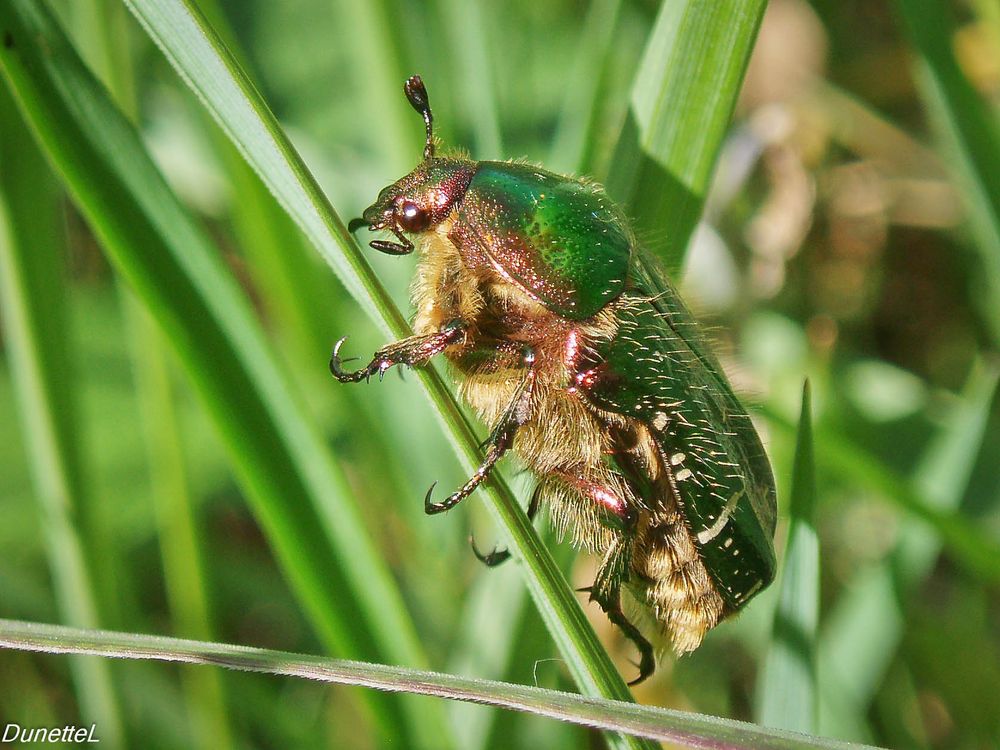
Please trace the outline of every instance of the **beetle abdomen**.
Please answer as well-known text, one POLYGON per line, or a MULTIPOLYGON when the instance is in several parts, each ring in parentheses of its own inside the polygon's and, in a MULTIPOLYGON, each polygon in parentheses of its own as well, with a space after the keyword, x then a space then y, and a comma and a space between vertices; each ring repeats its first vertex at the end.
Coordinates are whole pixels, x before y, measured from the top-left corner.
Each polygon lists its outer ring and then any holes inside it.
POLYGON ((716 625, 723 616, 725 605, 692 540, 691 533, 681 512, 676 509, 665 513, 658 513, 639 529, 633 565, 638 580, 646 580, 643 593, 657 620, 669 634, 675 651, 681 653, 692 651, 699 646, 706 632, 716 625))

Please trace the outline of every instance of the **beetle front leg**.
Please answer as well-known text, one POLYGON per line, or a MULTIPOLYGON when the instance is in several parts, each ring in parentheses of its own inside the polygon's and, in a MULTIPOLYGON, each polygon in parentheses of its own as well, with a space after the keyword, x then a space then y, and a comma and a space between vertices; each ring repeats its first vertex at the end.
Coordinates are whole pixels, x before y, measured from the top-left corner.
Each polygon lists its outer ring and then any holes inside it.
POLYGON ((449 510, 466 498, 488 477, 496 463, 510 448, 518 428, 529 420, 531 398, 535 381, 534 354, 530 349, 525 352, 523 360, 528 369, 517 388, 513 399, 504 412, 485 443, 486 453, 484 460, 470 479, 456 492, 439 502, 433 502, 431 498, 436 482, 432 484, 425 496, 425 513, 431 515, 449 510))
POLYGON ((416 335, 388 345, 377 351, 371 361, 366 367, 354 372, 346 372, 341 368, 346 360, 341 359, 339 352, 347 337, 341 338, 334 347, 329 364, 332 375, 341 383, 367 381, 373 375, 377 373, 380 379, 389 368, 395 365, 406 365, 410 367, 417 367, 426 364, 431 358, 462 338, 466 329, 466 324, 460 320, 453 320, 446 324, 436 333, 424 335, 416 335))

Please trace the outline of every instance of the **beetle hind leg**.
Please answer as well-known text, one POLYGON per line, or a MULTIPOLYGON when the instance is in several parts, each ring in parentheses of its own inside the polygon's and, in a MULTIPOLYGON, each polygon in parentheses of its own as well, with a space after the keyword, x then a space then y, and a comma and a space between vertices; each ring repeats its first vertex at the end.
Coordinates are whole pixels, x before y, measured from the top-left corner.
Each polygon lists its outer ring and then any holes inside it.
POLYGON ((642 682, 655 672, 655 659, 652 645, 625 615, 621 605, 621 588, 633 575, 632 570, 640 501, 631 491, 626 481, 614 471, 580 476, 562 474, 561 480, 575 489, 580 499, 597 509, 597 518, 607 534, 604 558, 592 585, 586 589, 590 599, 598 604, 607 616, 638 649, 640 656, 638 677, 629 683, 632 687, 642 682))
POLYGON ((655 672, 655 661, 653 648, 651 644, 641 633, 637 627, 628 620, 621 608, 620 591, 615 600, 609 607, 598 601, 598 603, 606 614, 609 620, 619 628, 625 636, 636 646, 640 654, 640 661, 638 665, 639 673, 638 677, 628 683, 629 686, 635 686, 643 682, 655 672))
POLYGON ((625 615, 621 606, 621 585, 629 579, 632 554, 632 541, 623 534, 615 542, 608 551, 593 584, 590 588, 590 599, 598 604, 609 618, 636 647, 640 653, 639 676, 627 684, 631 686, 638 685, 655 672, 655 661, 653 647, 640 631, 625 615))

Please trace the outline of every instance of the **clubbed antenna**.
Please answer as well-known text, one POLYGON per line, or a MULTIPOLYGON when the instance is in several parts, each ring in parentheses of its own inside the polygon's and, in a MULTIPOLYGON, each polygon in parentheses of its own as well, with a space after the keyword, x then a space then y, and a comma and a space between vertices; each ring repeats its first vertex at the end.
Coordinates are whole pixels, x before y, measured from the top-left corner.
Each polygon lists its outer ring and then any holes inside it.
POLYGON ((408 100, 413 108, 422 115, 425 123, 426 137, 424 151, 424 159, 430 159, 434 157, 433 125, 433 118, 429 103, 427 91, 422 80, 419 75, 413 75, 407 79, 404 85, 404 90, 408 100))

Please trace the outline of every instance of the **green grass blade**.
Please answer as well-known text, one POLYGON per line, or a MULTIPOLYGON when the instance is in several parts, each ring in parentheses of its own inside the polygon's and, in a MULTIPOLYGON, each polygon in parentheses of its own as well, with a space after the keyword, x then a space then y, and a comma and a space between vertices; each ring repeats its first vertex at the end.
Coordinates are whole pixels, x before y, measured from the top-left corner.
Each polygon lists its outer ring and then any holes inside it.
MULTIPOLYGON (((374 552, 339 470, 331 460, 322 439, 272 355, 246 301, 203 234, 180 207, 151 162, 136 135, 74 53, 42 6, 26 0, 0 4, 0 22, 9 41, 0 52, 0 66, 27 118, 118 269, 125 275, 168 335, 228 449, 233 466, 291 584, 324 645, 338 653, 385 655, 394 662, 421 664, 425 657, 383 559, 374 552)), ((395 705, 380 699, 375 702, 386 736, 397 736, 407 726, 429 743, 441 745, 443 721, 434 706, 406 701, 407 725, 395 718, 395 705)))
MULTIPOLYGON (((208 641, 213 638, 201 549, 187 474, 164 342, 152 319, 120 278, 116 288, 130 335, 129 352, 136 384, 136 399, 142 415, 150 485, 158 527, 157 535, 163 561, 163 577, 176 634, 208 641)), ((138 107, 128 33, 129 14, 117 0, 88 0, 73 7, 78 42, 89 58, 88 63, 132 122, 138 120, 138 107)), ((192 743, 207 750, 224 750, 234 745, 220 675, 187 667, 182 673, 192 743)), ((128 565, 117 545, 104 545, 104 555, 115 568, 115 577, 119 582, 128 565)))
POLYGON ((973 243, 979 254, 986 292, 978 308, 992 329, 994 340, 1000 340, 1000 179, 1000 125, 960 69, 952 48, 953 24, 947 5, 936 0, 897 0, 897 7, 919 56, 917 76, 933 124, 942 138, 948 164, 952 164, 966 203, 973 243))
MULTIPOLYGON (((468 605, 460 622, 458 641, 454 646, 448 662, 448 673, 464 675, 485 674, 503 675, 507 669, 526 606, 526 598, 523 583, 514 576, 497 581, 481 581, 469 591, 468 605), (493 647, 487 651, 481 648, 482 643, 490 643, 493 647)), ((470 750, 486 747, 495 723, 500 717, 473 710, 470 706, 458 703, 449 706, 449 717, 461 747, 470 750)))
POLYGON ((970 4, 979 22, 985 26, 988 34, 992 37, 994 45, 1000 45, 1000 6, 992 0, 971 0, 970 4))
POLYGON ((412 163, 414 154, 418 152, 423 139, 417 138, 421 130, 412 127, 411 109, 399 92, 404 76, 418 71, 403 74, 397 48, 393 41, 393 8, 383 0, 372 0, 360 3, 349 0, 339 0, 335 4, 339 22, 352 30, 348 37, 351 53, 348 57, 356 91, 364 93, 356 116, 364 118, 366 125, 364 131, 366 144, 375 154, 384 154, 384 166, 393 173, 400 173, 412 163))
MULTIPOLYGON (((130 9, 251 165, 334 270, 351 295, 361 304, 372 320, 383 321, 383 314, 375 300, 388 300, 387 294, 359 253, 344 224, 332 209, 312 175, 290 143, 257 91, 215 32, 193 6, 180 0, 144 0, 140 2, 128 2, 130 9)), ((393 334, 406 329, 405 321, 398 311, 392 320, 383 322, 383 332, 393 334)))
MULTIPOLYGON (((158 527, 157 535, 163 561, 163 575, 174 631, 197 639, 211 639, 213 634, 204 568, 204 553, 187 478, 187 467, 183 456, 181 430, 177 422, 175 404, 165 343, 147 312, 130 293, 124 302, 130 309, 127 313, 131 336, 131 352, 135 371, 137 398, 142 413, 151 487, 158 527)), ((226 708, 222 681, 218 677, 202 674, 197 670, 188 670, 182 676, 194 744, 207 750, 233 747, 233 739, 226 708)))
MULTIPOLYGON (((989 536, 966 519, 931 502, 922 488, 897 473, 834 428, 824 427, 815 433, 818 460, 821 467, 857 482, 878 492, 897 505, 911 517, 939 535, 950 557, 978 579, 994 587, 1000 586, 1000 546, 989 536)), ((763 409, 771 427, 790 434, 794 429, 790 421, 769 406, 763 409)))
POLYGON ((814 450, 812 437, 810 388, 807 380, 803 390, 802 405, 793 468, 788 539, 784 558, 780 591, 774 622, 773 634, 763 672, 759 695, 759 724, 809 733, 816 732, 818 703, 816 661, 816 637, 819 615, 819 542, 814 523, 816 496, 814 450))
MULTIPOLYGON (((79 627, 99 626, 99 597, 94 585, 92 565, 86 551, 87 534, 80 517, 86 518, 87 489, 80 452, 82 437, 75 418, 72 343, 67 332, 65 302, 66 289, 57 234, 57 196, 43 161, 16 117, 8 94, 0 91, 0 126, 3 136, 0 146, 0 319, 20 411, 23 439, 29 460, 50 572, 61 617, 79 627)), ((76 659, 70 665, 82 717, 107 729, 102 739, 115 748, 124 744, 118 703, 107 664, 93 659, 76 659)))
MULTIPOLYGON (((269 318, 287 340, 287 348, 296 353, 323 354, 329 347, 329 321, 323 316, 316 314, 317 306, 337 290, 333 280, 313 258, 294 225, 232 144, 217 128, 204 111, 200 110, 206 127, 213 130, 213 144, 225 171, 232 193, 229 209, 234 232, 241 251, 246 257, 258 291, 263 299, 269 318)), ((338 408, 347 400, 340 398, 338 408)))
POLYGON ((599 107, 598 100, 601 90, 602 75, 614 41, 621 0, 592 0, 586 17, 572 68, 569 73, 555 134, 546 167, 560 173, 572 173, 581 170, 588 143, 593 141, 599 107))
MULTIPOLYGON (((248 262, 248 268, 254 280, 254 291, 260 296, 270 328, 278 333, 271 338, 282 351, 304 363, 317 363, 336 338, 335 316, 318 313, 330 306, 331 298, 340 292, 335 279, 324 271, 323 263, 266 186, 203 107, 197 106, 198 117, 211 134, 211 143, 226 174, 232 194, 227 206, 238 247, 248 262)), ((403 497, 410 487, 399 480, 406 476, 401 453, 388 442, 386 421, 368 418, 360 407, 357 389, 331 387, 326 367, 297 367, 293 374, 300 383, 309 403, 323 418, 336 413, 339 425, 367 424, 369 440, 358 440, 352 468, 369 478, 371 495, 378 497, 403 497)), ((244 51, 234 48, 236 37, 215 0, 200 0, 199 7, 239 61, 248 59, 244 51)), ((355 30, 351 38, 378 27, 367 18, 360 27, 351 16, 343 24, 355 30)), ((392 132, 394 144, 400 132, 388 127, 388 110, 381 109, 379 133, 392 132)), ((370 14, 374 11, 365 4, 351 3, 351 13, 370 14)), ((384 102, 373 94, 366 102, 377 107, 384 102)), ((409 109, 398 94, 391 101, 409 109)), ((381 65, 389 66, 381 52, 377 52, 381 65)), ((410 154, 421 146, 414 137, 410 154)), ((401 119, 408 112, 400 110, 401 119)), ((378 51, 378 45, 369 48, 378 51)))
MULTIPOLYGON (((409 334, 407 323, 374 275, 341 221, 251 83, 195 10, 177 0, 149 0, 130 4, 137 16, 289 213, 338 274, 348 290, 385 332, 397 339, 409 334)), ((592 631, 575 596, 504 483, 494 480, 485 490, 492 510, 510 537, 512 549, 521 559, 531 593, 576 682, 584 694, 628 700, 631 695, 592 631)), ((481 462, 479 441, 448 390, 433 370, 421 370, 420 377, 442 419, 463 466, 470 474, 481 462)))
MULTIPOLYGON (((524 586, 515 570, 496 570, 486 570, 469 589, 455 641, 449 653, 448 673, 466 675, 505 675, 516 647, 527 604, 524 586), (489 643, 491 648, 483 650, 482 643, 489 643)), ((476 711, 466 704, 457 703, 449 706, 449 717, 461 747, 465 750, 474 750, 487 747, 497 716, 476 711)))
MULTIPOLYGON (((821 696, 821 732, 838 736, 863 736, 853 717, 864 716, 896 653, 905 629, 904 599, 930 572, 943 547, 941 537, 915 518, 903 522, 897 532, 897 543, 885 561, 857 573, 832 611, 822 631, 819 653, 819 668, 823 676, 821 696)), ((980 363, 974 370, 956 407, 949 410, 948 419, 929 447, 916 472, 915 484, 933 506, 944 513, 958 509, 972 472, 976 455, 985 435, 991 402, 995 396, 1000 373, 997 369, 980 363)))
POLYGON ((490 11, 490 5, 480 0, 440 0, 440 15, 444 20, 445 29, 456 65, 453 74, 461 98, 469 103, 466 110, 472 114, 472 128, 474 140, 473 157, 479 159, 503 159, 503 149, 489 56, 492 37, 487 31, 483 16, 490 11))
POLYGON ((680 268, 691 233, 699 220, 721 144, 727 130, 765 6, 765 0, 669 0, 662 3, 632 90, 631 103, 606 184, 613 198, 626 205, 634 218, 639 239, 660 256, 672 273, 680 268))
POLYGON ((864 750, 868 747, 720 718, 624 702, 588 698, 574 694, 512 684, 368 663, 354 662, 286 652, 127 633, 86 630, 54 625, 0 619, 0 647, 56 654, 67 653, 95 654, 112 658, 141 659, 222 666, 238 670, 311 679, 329 683, 361 686, 390 691, 404 691, 507 708, 608 730, 631 733, 652 739, 691 747, 718 750, 788 750, 810 748, 821 750, 864 750))

